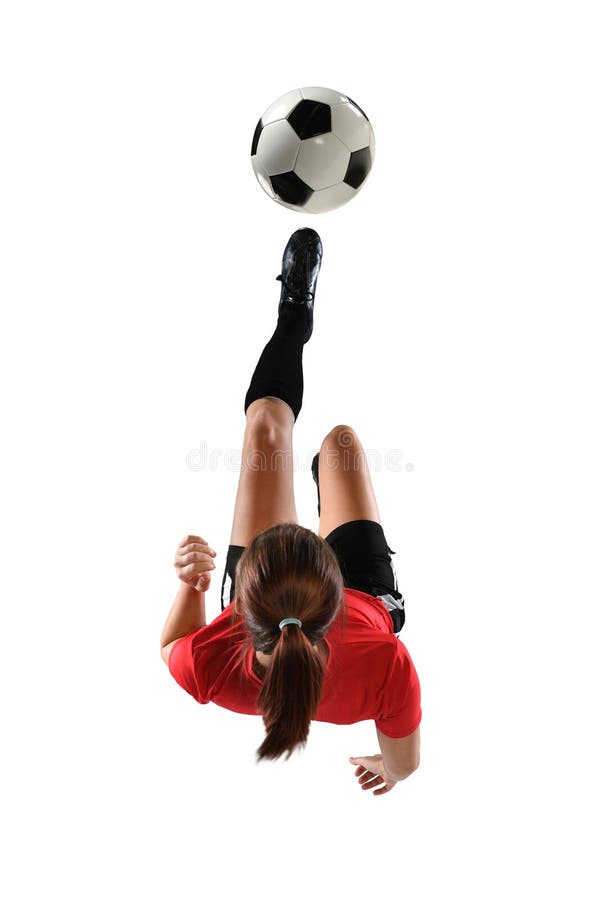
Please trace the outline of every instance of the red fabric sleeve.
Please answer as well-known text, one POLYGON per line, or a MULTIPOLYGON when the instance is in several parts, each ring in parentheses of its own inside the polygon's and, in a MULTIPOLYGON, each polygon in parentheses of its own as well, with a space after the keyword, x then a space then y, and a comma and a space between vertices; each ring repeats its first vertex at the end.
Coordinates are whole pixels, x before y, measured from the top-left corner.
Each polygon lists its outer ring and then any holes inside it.
POLYGON ((382 733, 391 738, 401 738, 412 734, 420 724, 422 715, 420 682, 412 660, 404 644, 397 639, 397 646, 387 678, 387 688, 385 696, 384 713, 380 719, 376 720, 376 725, 382 733))
POLYGON ((180 686, 186 691, 198 702, 203 704, 210 702, 197 674, 195 660, 195 644, 197 643, 198 629, 177 640, 171 650, 168 666, 170 673, 180 686))

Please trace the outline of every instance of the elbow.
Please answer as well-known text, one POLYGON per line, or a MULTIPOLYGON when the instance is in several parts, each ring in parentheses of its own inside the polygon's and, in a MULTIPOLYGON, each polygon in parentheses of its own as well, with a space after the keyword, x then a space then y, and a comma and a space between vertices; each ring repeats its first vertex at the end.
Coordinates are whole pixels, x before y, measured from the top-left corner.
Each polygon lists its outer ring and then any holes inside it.
POLYGON ((420 764, 420 760, 417 760, 411 770, 410 774, 412 774, 418 769, 420 764))

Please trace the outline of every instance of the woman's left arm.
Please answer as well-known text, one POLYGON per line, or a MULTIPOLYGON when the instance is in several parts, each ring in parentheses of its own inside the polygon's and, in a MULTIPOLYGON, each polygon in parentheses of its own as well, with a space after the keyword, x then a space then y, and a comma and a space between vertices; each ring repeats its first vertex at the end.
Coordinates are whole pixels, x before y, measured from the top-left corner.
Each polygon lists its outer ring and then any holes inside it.
POLYGON ((164 626, 161 637, 161 651, 169 644, 206 624, 205 601, 205 593, 210 585, 211 572, 215 567, 213 559, 216 554, 203 539, 197 536, 188 536, 181 541, 177 551, 174 564, 178 576, 182 581, 164 626))
POLYGON ((186 584, 181 584, 164 626, 161 636, 161 649, 169 644, 206 624, 205 603, 205 592, 196 590, 196 588, 186 584))

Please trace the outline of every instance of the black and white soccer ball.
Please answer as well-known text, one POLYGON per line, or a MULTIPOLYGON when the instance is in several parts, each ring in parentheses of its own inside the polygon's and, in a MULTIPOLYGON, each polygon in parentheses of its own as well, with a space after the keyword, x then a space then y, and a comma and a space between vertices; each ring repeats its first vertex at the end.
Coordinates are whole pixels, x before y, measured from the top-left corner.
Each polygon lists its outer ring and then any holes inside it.
POLYGON ((289 208, 306 213, 322 213, 343 205, 356 195, 364 183, 371 169, 374 157, 375 141, 371 123, 361 108, 347 96, 334 90, 320 87, 304 87, 286 93, 269 106, 257 124, 252 141, 251 160, 258 181, 271 198, 289 208))

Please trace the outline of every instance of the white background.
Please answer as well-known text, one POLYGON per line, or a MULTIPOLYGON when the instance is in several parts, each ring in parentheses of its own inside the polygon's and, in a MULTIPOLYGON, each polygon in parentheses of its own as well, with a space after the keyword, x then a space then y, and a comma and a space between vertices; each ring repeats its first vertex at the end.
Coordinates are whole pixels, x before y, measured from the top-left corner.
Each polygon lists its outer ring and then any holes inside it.
POLYGON ((346 898, 397 894, 409 898, 598 897, 592 860, 597 812, 598 393, 598 35, 591 2, 537 2, 217 4, 106 2, 3 3, 0 21, 2 334, 2 616, 4 895, 14 900, 40 897, 303 896, 315 890, 346 898), (299 521, 316 529, 316 493, 305 461, 333 424, 351 424, 371 451, 400 450, 413 471, 374 467, 373 478, 408 613, 402 637, 420 674, 423 710, 421 767, 384 797, 359 790, 348 756, 379 752, 373 722, 341 727, 314 722, 306 749, 287 762, 255 764, 263 721, 195 703, 172 679, 159 654, 160 633, 178 586, 171 563, 181 536, 199 532, 219 551, 219 564, 207 604, 208 620, 220 613, 219 591, 236 487, 235 465, 192 470, 186 460, 195 447, 224 452, 241 448, 244 394, 259 352, 274 328, 281 255, 290 232, 307 224, 319 229, 324 247, 312 338, 305 351, 305 403, 296 430, 299 521), (377 141, 375 166, 361 193, 345 207, 321 216, 299 215, 272 202, 255 181, 248 152, 262 110, 283 92, 311 84, 350 94, 371 118, 377 141))

